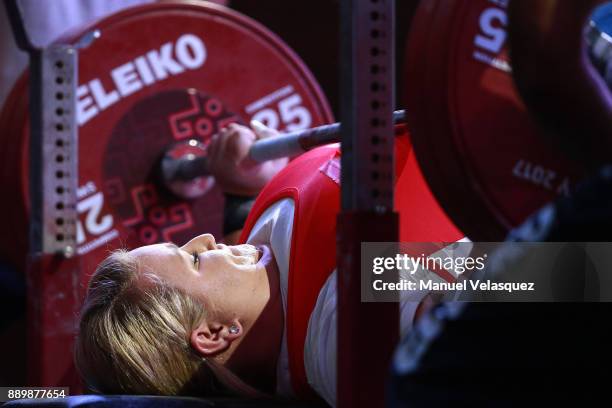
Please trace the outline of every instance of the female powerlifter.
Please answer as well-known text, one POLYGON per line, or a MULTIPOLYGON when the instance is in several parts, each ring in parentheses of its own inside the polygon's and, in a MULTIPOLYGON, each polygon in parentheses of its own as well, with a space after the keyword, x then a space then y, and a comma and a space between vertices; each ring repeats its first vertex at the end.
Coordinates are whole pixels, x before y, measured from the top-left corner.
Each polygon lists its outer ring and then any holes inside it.
MULTIPOLYGON (((238 245, 219 244, 211 234, 197 236, 182 246, 167 243, 114 252, 99 265, 90 282, 81 317, 75 355, 78 368, 89 386, 101 392, 174 395, 201 395, 238 394, 252 397, 270 395, 322 398, 335 406, 336 362, 336 325, 335 222, 339 206, 339 150, 337 145, 324 146, 300 156, 273 177, 284 162, 256 165, 248 161, 248 148, 265 131, 258 129, 257 136, 248 128, 232 124, 213 139, 209 152, 209 167, 224 190, 233 194, 254 194, 265 184, 248 216, 238 245)), ((461 237, 437 206, 432 205, 427 215, 440 232, 440 240, 454 241, 461 237)), ((418 312, 426 308, 428 301, 410 302, 403 299, 400 304, 402 336, 409 331, 418 312)), ((376 327, 364 327, 364 335, 376 337, 376 327)), ((377 352, 373 341, 372 352, 377 352)))

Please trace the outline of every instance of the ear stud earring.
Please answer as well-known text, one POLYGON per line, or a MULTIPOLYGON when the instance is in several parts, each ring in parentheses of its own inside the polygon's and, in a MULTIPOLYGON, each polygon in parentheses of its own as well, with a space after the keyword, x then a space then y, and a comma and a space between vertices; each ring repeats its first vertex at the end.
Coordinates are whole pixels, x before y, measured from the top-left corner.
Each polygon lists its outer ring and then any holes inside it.
POLYGON ((232 325, 231 327, 230 325, 229 332, 231 334, 238 334, 239 330, 239 329, 236 325, 232 325))

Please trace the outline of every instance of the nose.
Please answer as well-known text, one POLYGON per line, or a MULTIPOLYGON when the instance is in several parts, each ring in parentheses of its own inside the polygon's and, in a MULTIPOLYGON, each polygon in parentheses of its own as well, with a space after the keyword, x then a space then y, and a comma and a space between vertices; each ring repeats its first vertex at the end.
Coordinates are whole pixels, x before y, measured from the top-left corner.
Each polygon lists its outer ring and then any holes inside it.
POLYGON ((217 248, 216 242, 214 236, 211 234, 203 234, 193 238, 188 242, 184 246, 184 248, 196 248, 200 251, 207 250, 212 250, 217 248))

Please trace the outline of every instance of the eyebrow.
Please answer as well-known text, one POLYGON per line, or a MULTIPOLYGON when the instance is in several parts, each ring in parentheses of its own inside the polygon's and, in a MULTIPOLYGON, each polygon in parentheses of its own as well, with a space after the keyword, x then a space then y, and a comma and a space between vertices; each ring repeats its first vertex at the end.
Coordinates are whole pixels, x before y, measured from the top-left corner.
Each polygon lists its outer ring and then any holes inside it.
POLYGON ((178 252, 180 249, 176 244, 172 243, 165 243, 164 245, 169 248, 173 250, 178 252))
POLYGON ((182 259, 184 260, 184 256, 182 254, 180 249, 176 244, 172 243, 166 243, 163 245, 170 249, 174 252, 174 255, 178 256, 182 259))
MULTIPOLYGON (((178 257, 179 256, 184 262, 185 258, 182 254, 180 249, 176 244, 172 243, 165 243, 164 245, 170 249, 172 249, 178 257)), ((190 263, 190 267, 194 269, 197 269, 191 264, 190 263)))

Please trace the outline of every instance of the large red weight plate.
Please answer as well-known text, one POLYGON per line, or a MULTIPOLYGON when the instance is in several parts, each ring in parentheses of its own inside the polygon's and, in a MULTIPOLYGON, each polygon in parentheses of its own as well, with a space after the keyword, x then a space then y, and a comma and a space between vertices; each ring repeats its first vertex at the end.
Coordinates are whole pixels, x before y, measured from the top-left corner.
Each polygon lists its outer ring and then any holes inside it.
POLYGON ((539 207, 561 195, 570 195, 573 184, 585 174, 552 144, 548 144, 531 118, 513 85, 508 55, 506 26, 507 22, 507 0, 423 0, 415 17, 407 45, 405 103, 410 112, 410 124, 416 155, 433 192, 458 227, 474 240, 502 240, 508 230, 518 225, 539 207))
MULTIPOLYGON (((95 28, 101 31, 101 37, 79 53, 79 83, 76 109, 79 125, 78 253, 83 256, 85 271, 90 271, 112 248, 139 245, 162 240, 181 242, 196 234, 211 232, 220 236, 223 205, 222 193, 212 184, 205 195, 195 200, 184 200, 170 194, 156 182, 155 165, 164 152, 180 142, 194 139, 205 144, 214 131, 232 121, 247 123, 254 118, 280 130, 296 130, 332 122, 333 118, 327 102, 314 78, 296 55, 276 36, 254 21, 224 7, 204 2, 170 1, 130 9, 100 21, 80 34, 95 28)), ((3 112, 1 128, 14 130, 2 136, 4 146, 15 146, 4 162, 3 187, 11 200, 3 204, 5 217, 11 220, 14 230, 9 242, 7 234, 3 234, 3 255, 23 266, 23 250, 27 234, 27 118, 3 112)), ((18 111, 24 108, 24 86, 13 92, 5 110, 18 111)))

